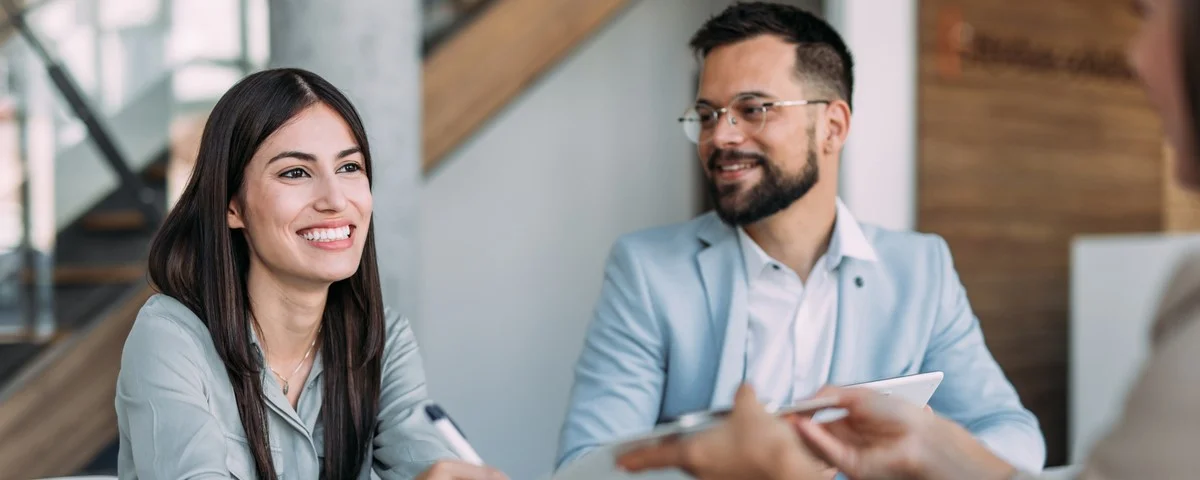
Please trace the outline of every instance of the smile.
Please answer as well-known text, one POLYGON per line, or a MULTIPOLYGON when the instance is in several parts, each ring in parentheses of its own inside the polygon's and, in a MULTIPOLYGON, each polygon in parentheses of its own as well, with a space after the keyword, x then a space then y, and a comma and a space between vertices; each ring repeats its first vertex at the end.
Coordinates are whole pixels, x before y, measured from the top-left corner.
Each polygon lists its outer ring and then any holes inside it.
POLYGON ((349 239, 351 232, 351 225, 334 228, 315 228, 302 231, 297 233, 308 241, 321 243, 349 239))
POLYGON ((741 162, 739 163, 727 164, 718 166, 716 170, 723 172, 732 172, 744 170, 748 169, 753 168, 757 166, 757 162, 741 162))

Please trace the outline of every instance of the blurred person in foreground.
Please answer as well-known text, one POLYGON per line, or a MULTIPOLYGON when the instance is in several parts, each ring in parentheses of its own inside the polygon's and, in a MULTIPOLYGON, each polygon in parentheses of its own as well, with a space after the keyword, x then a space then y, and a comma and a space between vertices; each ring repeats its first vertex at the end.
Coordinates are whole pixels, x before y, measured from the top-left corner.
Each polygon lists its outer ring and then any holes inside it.
POLYGON ((360 115, 341 92, 317 75, 299 69, 275 69, 252 74, 231 88, 214 107, 205 127, 192 178, 151 245, 148 264, 151 279, 158 292, 142 307, 124 347, 115 401, 119 428, 119 477, 125 479, 239 478, 475 480, 505 478, 494 470, 457 461, 453 452, 425 417, 426 393, 422 361, 408 321, 383 305, 372 224, 372 161, 360 115))
MULTIPOLYGON (((677 467, 701 479, 810 479, 821 458, 854 478, 976 479, 980 480, 1037 478, 991 453, 955 423, 908 404, 861 389, 827 388, 817 395, 834 397, 849 413, 845 419, 820 426, 804 418, 780 419, 767 414, 747 387, 743 387, 730 422, 703 434, 626 453, 617 462, 630 471, 677 467)), ((1181 263, 1163 295, 1151 334, 1151 352, 1138 379, 1128 395, 1122 415, 1083 462, 1066 473, 1080 479, 1179 479, 1200 477, 1200 383, 1200 255, 1193 255, 1181 263)), ((1140 31, 1129 47, 1129 58, 1163 120, 1168 142, 1178 154, 1173 175, 1185 187, 1200 191, 1200 128, 1196 127, 1200 104, 1200 0, 1140 0, 1135 3, 1142 18, 1140 31)))
POLYGON ((729 406, 740 383, 752 383, 763 402, 782 406, 812 395, 825 384, 844 385, 932 371, 944 372, 944 381, 929 403, 937 412, 969 428, 972 434, 999 455, 1030 470, 1041 470, 1046 455, 1037 419, 1022 404, 1017 393, 988 350, 945 241, 936 235, 890 230, 858 222, 837 194, 841 152, 850 133, 853 61, 844 41, 828 23, 799 8, 764 1, 735 4, 705 23, 689 42, 702 63, 697 98, 680 119, 684 133, 695 145, 716 210, 685 223, 624 235, 612 248, 600 297, 575 372, 575 381, 560 441, 559 468, 611 441, 651 430, 656 424, 690 412, 729 406))

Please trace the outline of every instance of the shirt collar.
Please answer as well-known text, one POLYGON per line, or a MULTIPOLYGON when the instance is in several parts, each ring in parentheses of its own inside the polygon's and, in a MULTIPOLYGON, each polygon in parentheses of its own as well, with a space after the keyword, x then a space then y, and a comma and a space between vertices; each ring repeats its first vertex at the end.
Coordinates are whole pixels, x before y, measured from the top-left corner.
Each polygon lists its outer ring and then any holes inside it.
MULTIPOLYGON (((829 247, 823 259, 826 268, 831 271, 837 268, 844 258, 848 257, 873 262, 878 260, 877 253, 867 238, 860 225, 847 206, 838 198, 836 202, 836 216, 829 247)), ((776 265, 783 266, 769 255, 739 226, 737 232, 747 274, 754 278, 766 268, 776 265)))
MULTIPOLYGON (((265 357, 265 352, 262 347, 260 340, 257 334, 257 330, 253 326, 251 319, 248 326, 251 345, 259 355, 259 360, 262 364, 266 372, 270 372, 270 367, 266 365, 267 361, 265 357)), ((312 368, 310 369, 309 378, 314 378, 319 374, 323 372, 323 365, 321 351, 318 349, 313 352, 314 358, 312 368)))
POLYGON ((832 269, 839 265, 843 258, 848 257, 873 262, 878 261, 877 253, 863 231, 860 224, 846 205, 839 197, 836 202, 837 208, 837 214, 830 247, 827 255, 828 261, 832 262, 828 268, 832 269))

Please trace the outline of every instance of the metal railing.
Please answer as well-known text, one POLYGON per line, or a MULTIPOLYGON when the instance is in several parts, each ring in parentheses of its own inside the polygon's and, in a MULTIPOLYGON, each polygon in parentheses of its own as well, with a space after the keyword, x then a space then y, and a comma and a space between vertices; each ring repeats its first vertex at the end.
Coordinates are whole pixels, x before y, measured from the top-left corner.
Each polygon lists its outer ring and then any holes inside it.
POLYGON ((46 73, 63 99, 78 119, 84 124, 89 138, 98 150, 110 169, 119 177, 122 191, 130 195, 149 222, 156 223, 161 215, 162 205, 155 192, 146 186, 130 167, 127 158, 119 149, 110 130, 79 87, 78 83, 66 68, 49 53, 38 36, 26 20, 27 10, 19 8, 11 1, 1 1, 0 6, 7 15, 7 20, 18 32, 33 52, 45 66, 46 73))
POLYGON ((0 139, 0 178, 18 179, 6 192, 0 180, 0 231, 17 232, 0 236, 0 342, 50 338, 59 326, 54 311, 56 236, 112 191, 133 201, 121 203, 139 209, 146 225, 156 225, 167 206, 166 198, 147 186, 138 172, 168 148, 171 118, 187 108, 200 108, 217 99, 210 94, 184 96, 190 71, 209 69, 228 73, 218 80, 227 84, 210 89, 220 92, 254 67, 247 54, 246 16, 252 2, 265 9, 265 0, 130 0, 119 4, 102 0, 31 0, 19 8, 13 0, 0 0, 0 33, 11 32, 0 46, 0 107, 13 102, 11 119, 0 119, 0 133, 15 128, 20 149, 5 150, 0 139), (190 33, 193 45, 208 40, 198 33, 213 29, 204 21, 220 23, 238 33, 233 56, 209 55, 201 50, 179 55, 171 51, 190 33), (173 9, 225 3, 242 14, 238 21, 223 11, 206 20, 197 20, 191 11, 180 13, 173 9))

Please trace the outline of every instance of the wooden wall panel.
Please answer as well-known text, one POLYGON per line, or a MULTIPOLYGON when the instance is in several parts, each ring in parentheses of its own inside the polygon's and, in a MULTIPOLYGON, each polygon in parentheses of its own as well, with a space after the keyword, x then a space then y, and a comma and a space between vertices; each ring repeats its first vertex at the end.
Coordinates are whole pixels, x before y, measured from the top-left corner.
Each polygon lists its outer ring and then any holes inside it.
POLYGON ((920 10, 918 229, 943 235, 952 248, 957 267, 991 349, 1027 404, 1039 417, 1047 439, 1050 466, 1066 460, 1069 244, 1073 236, 1084 233, 1161 231, 1163 224, 1163 157, 1159 122, 1124 62, 1124 43, 1138 26, 1126 0, 922 0, 920 10))

